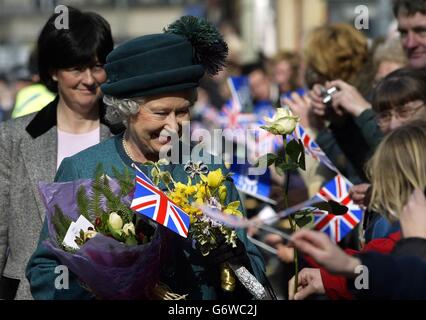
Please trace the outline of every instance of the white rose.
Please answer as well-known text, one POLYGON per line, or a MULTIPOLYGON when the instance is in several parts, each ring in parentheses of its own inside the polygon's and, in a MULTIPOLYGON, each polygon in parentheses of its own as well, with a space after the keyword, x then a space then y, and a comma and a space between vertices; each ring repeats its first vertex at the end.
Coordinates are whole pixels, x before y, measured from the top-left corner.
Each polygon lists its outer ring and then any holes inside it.
POLYGON ((88 231, 84 232, 84 241, 86 241, 95 237, 97 233, 96 231, 92 230, 86 230, 88 231))
POLYGON ((112 212, 109 217, 109 218, 108 222, 112 229, 117 230, 121 230, 123 226, 123 222, 121 217, 116 212, 112 212))
POLYGON ((135 234, 135 227, 133 223, 128 223, 123 226, 122 230, 128 237, 129 235, 130 234, 136 235, 135 234))
POLYGON ((265 122, 266 120, 266 125, 261 127, 264 129, 274 134, 278 135, 291 134, 295 130, 296 126, 299 121, 299 117, 293 115, 288 108, 278 108, 276 113, 272 118, 264 117, 265 122))

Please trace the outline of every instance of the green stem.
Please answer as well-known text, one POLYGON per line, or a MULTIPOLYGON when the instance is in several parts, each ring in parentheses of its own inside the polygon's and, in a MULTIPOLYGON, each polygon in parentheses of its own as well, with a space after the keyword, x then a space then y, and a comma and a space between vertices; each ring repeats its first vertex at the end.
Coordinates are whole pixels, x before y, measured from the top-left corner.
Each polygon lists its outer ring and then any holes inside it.
MULTIPOLYGON (((294 260, 295 272, 294 293, 298 292, 297 291, 298 285, 298 272, 299 274, 298 265, 298 254, 296 249, 294 249, 294 260)), ((290 173, 291 172, 287 171, 285 184, 284 201, 284 209, 287 209, 289 207, 288 202, 288 195, 290 179, 290 173)), ((283 135, 284 158, 285 163, 287 164, 289 160, 289 157, 287 152, 286 149, 287 144, 286 135, 283 135)), ((297 228, 296 222, 294 218, 290 216, 289 218, 290 226, 293 234, 296 230, 296 226, 297 228)))
MULTIPOLYGON (((298 253, 296 249, 294 247, 294 258, 295 274, 294 293, 298 292, 297 291, 298 285, 298 272, 299 274, 298 265, 298 253)), ((296 224, 295 220, 291 217, 289 217, 290 224, 293 234, 296 230, 296 224)))
MULTIPOLYGON (((168 183, 165 182, 164 179, 161 179, 166 187, 171 194, 172 191, 169 186, 168 183)), ((158 174, 162 173, 162 171, 159 167, 157 163, 154 163, 154 166, 158 172, 158 174)), ((177 184, 176 183, 171 175, 170 176, 173 184, 177 184)))

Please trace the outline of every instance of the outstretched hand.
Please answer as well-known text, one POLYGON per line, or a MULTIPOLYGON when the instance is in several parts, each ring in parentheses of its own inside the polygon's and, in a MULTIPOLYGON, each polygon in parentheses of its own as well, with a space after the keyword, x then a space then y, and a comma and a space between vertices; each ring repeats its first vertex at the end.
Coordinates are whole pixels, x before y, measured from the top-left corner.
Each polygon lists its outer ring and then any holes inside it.
POLYGON ((327 88, 336 87, 340 90, 334 94, 332 100, 332 105, 335 111, 338 115, 342 115, 343 110, 355 117, 357 117, 366 110, 371 108, 370 103, 364 99, 364 98, 355 87, 341 80, 336 80, 325 83, 327 88))
POLYGON ((348 255, 330 240, 328 236, 323 233, 304 229, 302 229, 294 234, 291 239, 294 246, 303 253, 311 257, 320 265, 326 269, 331 273, 349 276, 353 276, 356 267, 361 264, 359 259, 348 255))

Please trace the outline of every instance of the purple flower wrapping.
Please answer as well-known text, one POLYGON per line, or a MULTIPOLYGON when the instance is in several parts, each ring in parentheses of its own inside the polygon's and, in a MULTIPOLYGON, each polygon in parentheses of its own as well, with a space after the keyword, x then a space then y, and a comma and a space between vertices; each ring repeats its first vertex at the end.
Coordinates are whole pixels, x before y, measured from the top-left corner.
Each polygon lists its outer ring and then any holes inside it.
MULTIPOLYGON (((43 244, 65 265, 93 292, 96 297, 103 299, 149 299, 152 288, 159 282, 161 261, 165 248, 162 241, 165 237, 161 227, 157 229, 151 242, 143 245, 129 246, 114 239, 98 233, 95 237, 86 242, 81 248, 74 253, 64 251, 57 242, 55 229, 52 222, 52 218, 55 212, 55 205, 59 206, 65 215, 75 222, 80 217, 76 201, 78 189, 83 185, 90 193, 92 180, 85 179, 71 182, 59 183, 40 183, 39 188, 45 206, 47 210, 46 217, 48 223, 49 237, 43 244)), ((110 180, 111 189, 116 195, 119 191, 119 186, 116 181, 110 180)), ((131 196, 126 196, 121 201, 126 204, 130 204, 131 196)))

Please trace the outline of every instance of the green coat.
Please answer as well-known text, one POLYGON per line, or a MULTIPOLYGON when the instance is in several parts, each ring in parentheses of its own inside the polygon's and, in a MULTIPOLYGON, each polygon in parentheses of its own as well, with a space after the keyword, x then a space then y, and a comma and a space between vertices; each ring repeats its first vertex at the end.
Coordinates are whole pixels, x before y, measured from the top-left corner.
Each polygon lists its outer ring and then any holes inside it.
MULTIPOLYGON (((191 240, 177 236, 172 236, 171 254, 173 258, 171 264, 163 267, 167 271, 162 280, 169 285, 172 290, 180 294, 189 294, 188 299, 219 299, 224 298, 220 285, 218 266, 208 265, 205 259, 191 245, 191 240)), ((71 181, 83 178, 93 178, 97 164, 102 163, 105 171, 108 175, 113 176, 112 167, 122 170, 127 166, 133 172, 131 160, 125 153, 122 143, 122 135, 118 135, 79 153, 69 158, 64 159, 56 175, 55 181, 60 182, 71 181)), ((35 299, 89 299, 93 298, 90 293, 81 287, 74 275, 70 271, 69 290, 56 290, 54 286, 55 280, 58 274, 54 272, 56 266, 60 264, 59 260, 47 249, 41 243, 48 237, 46 220, 45 222, 40 237, 38 246, 27 265, 26 274, 31 286, 31 292, 35 299)), ((265 284, 266 280, 264 274, 264 261, 258 250, 248 239, 244 231, 238 231, 239 238, 245 244, 254 274, 261 283, 265 284)), ((176 181, 187 182, 187 175, 183 169, 183 165, 175 165, 171 164, 164 170, 169 170, 176 181)), ((227 182, 228 186, 228 202, 239 200, 239 195, 234 185, 227 182)), ((234 298, 251 298, 244 289, 240 288, 234 294, 234 298)), ((210 171, 220 167, 226 172, 225 168, 221 165, 208 165, 210 171)), ((148 167, 142 165, 141 169, 149 176, 148 167)))

